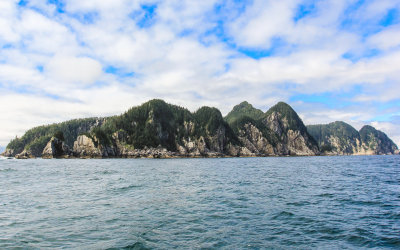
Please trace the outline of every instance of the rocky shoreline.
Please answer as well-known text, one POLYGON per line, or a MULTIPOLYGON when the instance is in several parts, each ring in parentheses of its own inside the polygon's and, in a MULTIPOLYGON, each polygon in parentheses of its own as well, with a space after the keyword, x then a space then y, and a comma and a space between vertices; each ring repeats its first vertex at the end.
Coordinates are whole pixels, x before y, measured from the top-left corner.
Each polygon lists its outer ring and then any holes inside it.
POLYGON ((152 100, 137 107, 133 107, 122 115, 106 118, 92 118, 73 120, 58 124, 37 127, 27 131, 22 138, 16 138, 8 144, 6 150, 2 155, 19 159, 41 158, 191 158, 240 157, 298 156, 337 155, 359 155, 398 154, 398 147, 382 132, 377 130, 370 126, 364 126, 359 132, 344 122, 337 122, 326 125, 315 125, 306 127, 299 116, 288 104, 281 102, 272 107, 265 113, 246 102, 236 105, 230 113, 224 118, 217 108, 203 107, 193 113, 184 108, 166 103, 161 100, 152 100))
MULTIPOLYGON (((50 139, 43 151, 41 157, 36 157, 30 152, 25 150, 19 154, 13 155, 11 151, 6 151, 1 155, 5 157, 13 157, 16 159, 32 159, 36 158, 49 159, 96 159, 119 158, 140 158, 159 159, 182 158, 208 158, 255 157, 279 157, 302 156, 328 156, 351 155, 375 155, 371 153, 359 154, 342 154, 326 153, 311 155, 307 154, 301 155, 295 154, 289 155, 261 154, 251 153, 246 147, 236 148, 232 147, 230 152, 233 154, 225 154, 213 151, 209 151, 207 148, 203 147, 201 151, 197 148, 190 153, 186 151, 177 152, 169 151, 164 147, 137 149, 130 149, 120 144, 117 144, 113 147, 105 147, 97 144, 95 140, 84 135, 80 135, 77 139, 72 150, 62 141, 54 137, 50 139)), ((400 154, 397 150, 394 154, 400 154)), ((391 153, 385 155, 392 155, 391 153)))

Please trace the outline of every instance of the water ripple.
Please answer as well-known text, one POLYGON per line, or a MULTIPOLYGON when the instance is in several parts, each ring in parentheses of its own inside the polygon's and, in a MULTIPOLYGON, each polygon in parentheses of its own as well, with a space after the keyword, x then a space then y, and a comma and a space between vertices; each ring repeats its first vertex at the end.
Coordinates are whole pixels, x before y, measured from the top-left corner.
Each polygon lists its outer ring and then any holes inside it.
POLYGON ((145 159, 73 160, 1 160, 0 175, 0 248, 23 248, 34 249, 51 248, 108 249, 169 249, 174 248, 205 249, 279 249, 293 248, 297 249, 400 248, 400 156, 350 156, 346 157, 316 157, 189 159, 151 160, 145 159))

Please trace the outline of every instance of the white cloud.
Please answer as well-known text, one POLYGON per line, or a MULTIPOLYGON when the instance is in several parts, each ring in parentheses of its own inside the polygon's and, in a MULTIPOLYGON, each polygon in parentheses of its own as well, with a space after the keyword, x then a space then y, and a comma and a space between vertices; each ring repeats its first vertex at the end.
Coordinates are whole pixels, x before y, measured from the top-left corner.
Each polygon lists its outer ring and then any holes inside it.
POLYGON ((374 121, 376 122, 371 122, 371 125, 377 129, 382 131, 388 135, 389 135, 393 142, 400 146, 400 124, 396 124, 392 122, 382 122, 374 121))
MULTIPOLYGON (((345 10, 356 1, 334 0, 318 2, 312 13, 297 21, 293 20, 301 0, 267 1, 254 1, 242 11, 234 8, 241 4, 231 1, 208 0, 204 1, 151 0, 147 1, 110 0, 102 1, 66 1, 63 8, 67 13, 58 13, 54 4, 39 0, 29 1, 26 7, 17 7, 17 1, 0 1, 0 58, 0 106, 4 107, 0 113, 0 145, 33 126, 79 117, 108 115, 120 113, 151 98, 159 98, 195 110, 203 105, 217 106, 225 115, 237 103, 247 100, 265 111, 277 101, 286 100, 299 93, 312 94, 326 92, 342 92, 351 89, 355 84, 364 86, 363 91, 349 99, 355 106, 349 109, 318 107, 305 104, 295 106, 308 124, 344 120, 358 127, 375 116, 379 112, 372 108, 361 108, 372 102, 384 102, 398 100, 400 72, 400 53, 397 24, 365 39, 356 32, 341 29, 341 22, 345 16, 367 24, 384 16, 387 11, 397 5, 396 1, 370 1, 350 15, 345 10), (259 50, 272 49, 274 55, 259 59, 254 59, 239 52, 235 46, 259 50), (157 4, 153 17, 142 27, 136 23, 146 15, 140 7, 144 4, 157 4), (364 52, 376 49, 384 51, 378 56, 363 57, 364 52), (350 52, 361 58, 353 61, 343 58, 343 54, 350 52), (118 70, 116 74, 103 72, 109 65, 118 70), (279 38, 282 43, 282 47, 274 48, 274 38, 279 38)), ((397 136, 395 130, 387 130, 389 135, 397 136)))
POLYGON ((390 27, 368 38, 368 42, 371 47, 374 48, 385 50, 391 49, 400 46, 400 25, 397 25, 390 27))
POLYGON ((57 55, 49 61, 45 67, 45 73, 49 75, 47 76, 57 81, 73 84, 93 84, 98 79, 102 72, 102 68, 101 64, 97 61, 93 59, 85 57, 71 57, 60 55, 62 56, 57 55))
POLYGON ((294 10, 298 1, 291 0, 277 1, 263 1, 255 0, 253 5, 247 8, 244 14, 232 23, 228 27, 235 40, 239 45, 244 46, 254 47, 269 48, 271 44, 270 43, 272 38, 284 35, 287 31, 292 29, 294 24, 293 23, 294 10))

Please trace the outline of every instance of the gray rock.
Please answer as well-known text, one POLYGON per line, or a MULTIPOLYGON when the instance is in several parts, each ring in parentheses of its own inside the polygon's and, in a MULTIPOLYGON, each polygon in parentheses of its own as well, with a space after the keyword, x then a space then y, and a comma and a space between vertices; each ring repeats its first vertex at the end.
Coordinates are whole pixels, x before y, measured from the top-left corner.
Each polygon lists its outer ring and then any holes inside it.
POLYGON ((15 158, 18 159, 25 159, 36 158, 32 153, 31 151, 27 150, 22 150, 24 151, 19 154, 15 155, 15 158))
POLYGON ((47 144, 42 153, 42 158, 67 158, 71 156, 72 156, 72 152, 68 146, 62 141, 57 138, 54 137, 53 136, 47 144))

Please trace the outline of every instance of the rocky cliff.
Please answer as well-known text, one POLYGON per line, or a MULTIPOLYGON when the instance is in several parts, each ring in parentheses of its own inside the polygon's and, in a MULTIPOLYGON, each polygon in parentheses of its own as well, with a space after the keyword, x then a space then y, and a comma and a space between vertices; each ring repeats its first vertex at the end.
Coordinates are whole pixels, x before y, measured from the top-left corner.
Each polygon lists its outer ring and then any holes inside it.
POLYGON ((6 150, 3 155, 7 157, 13 157, 19 154, 24 153, 24 154, 29 153, 35 157, 40 157, 44 149, 53 136, 57 133, 62 133, 64 137, 63 140, 65 145, 72 149, 75 140, 76 140, 78 135, 88 132, 95 127, 101 126, 104 122, 106 118, 87 118, 85 119, 76 119, 60 123, 36 127, 29 130, 20 138, 15 138, 7 145, 6 150))
POLYGON ((297 114, 288 104, 281 102, 274 106, 265 113, 260 110, 256 109, 249 103, 244 102, 232 108, 234 109, 227 115, 226 119, 236 133, 240 141, 245 148, 245 152, 250 155, 264 155, 268 156, 277 155, 315 155, 319 154, 318 146, 312 137, 308 133, 303 123, 297 114))
POLYGON ((56 137, 52 137, 45 147, 42 152, 42 158, 68 158, 74 155, 73 154, 73 153, 69 146, 65 144, 63 140, 56 137))
POLYGON ((308 132, 304 124, 298 115, 287 103, 280 102, 274 106, 266 112, 263 122, 270 130, 274 132, 278 139, 281 145, 281 153, 286 155, 315 155, 319 154, 318 146, 314 139, 308 132))
POLYGON ((337 121, 332 123, 320 125, 311 125, 307 126, 307 129, 311 135, 315 138, 319 145, 321 152, 328 155, 359 155, 392 154, 397 153, 398 147, 384 133, 370 126, 365 126, 359 131, 358 131, 350 125, 341 121, 337 121))
POLYGON ((362 127, 360 131, 359 131, 362 143, 361 150, 357 154, 394 154, 398 152, 398 147, 386 134, 381 131, 377 130, 371 126, 367 125, 362 127))
POLYGON ((352 129, 350 125, 339 122, 333 124, 309 126, 307 129, 298 115, 288 104, 280 102, 265 112, 255 108, 247 102, 243 102, 237 106, 224 118, 218 109, 210 107, 202 107, 195 112, 191 112, 185 108, 169 104, 161 100, 151 100, 120 115, 106 118, 93 118, 69 121, 62 123, 38 127, 30 130, 22 137, 12 140, 3 155, 23 159, 35 157, 52 158, 67 158, 71 157, 90 158, 124 157, 129 158, 143 157, 156 158, 187 157, 259 156, 276 156, 301 155, 308 156, 320 154, 319 147, 326 154, 380 154, 389 152, 393 153, 398 148, 382 133, 367 125, 359 132, 352 129))

